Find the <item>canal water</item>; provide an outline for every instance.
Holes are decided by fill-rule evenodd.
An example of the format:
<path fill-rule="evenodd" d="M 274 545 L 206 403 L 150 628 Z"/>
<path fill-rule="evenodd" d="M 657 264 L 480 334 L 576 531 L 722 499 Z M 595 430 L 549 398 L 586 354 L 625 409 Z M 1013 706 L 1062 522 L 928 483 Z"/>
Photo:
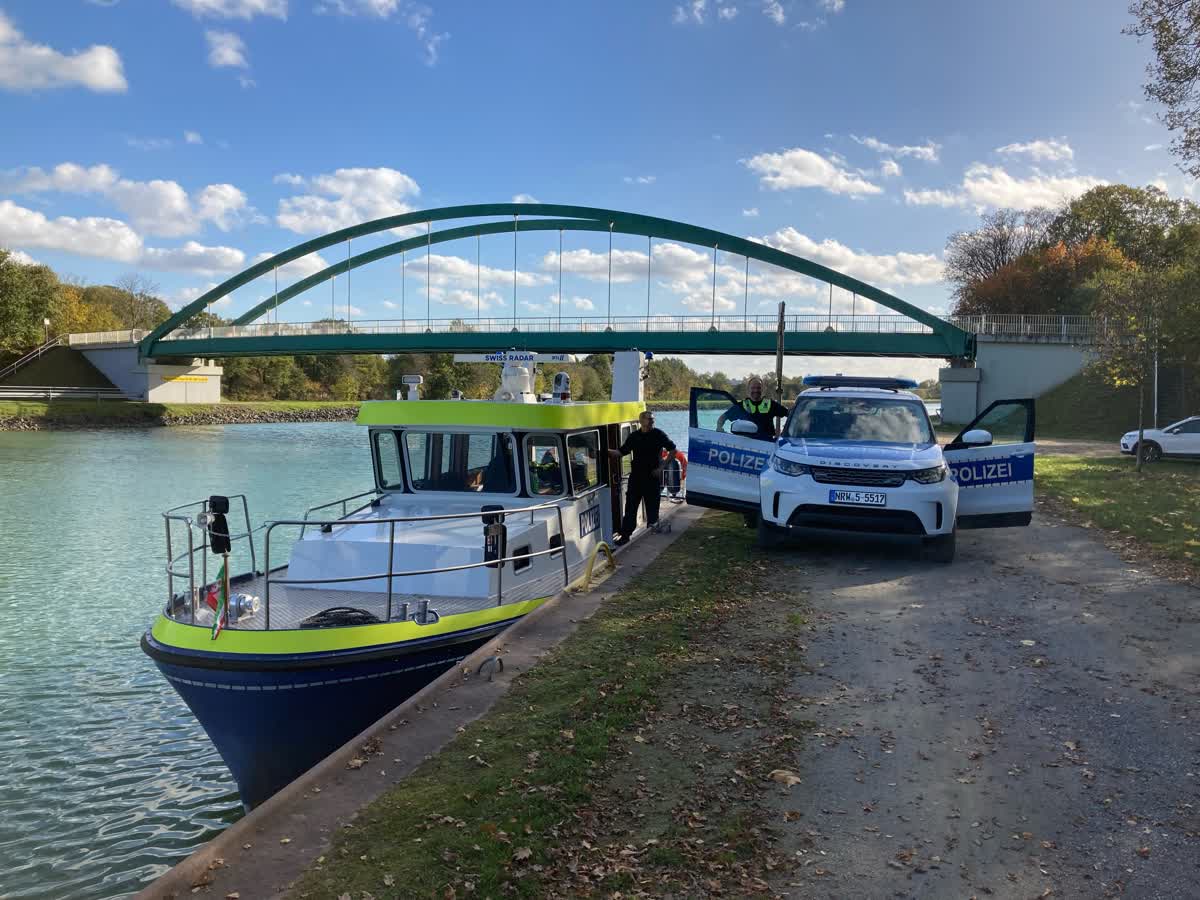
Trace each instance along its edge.
<path fill-rule="evenodd" d="M 248 494 L 252 522 L 299 516 L 310 506 L 370 488 L 371 477 L 365 430 L 346 422 L 59 432 L 0 432 L 0 840 L 0 898 L 111 898 L 130 894 L 237 819 L 242 814 L 234 783 L 203 731 L 139 647 L 139 639 L 166 597 L 163 509 L 214 494 Z M 658 425 L 686 449 L 686 412 L 657 413 Z"/>

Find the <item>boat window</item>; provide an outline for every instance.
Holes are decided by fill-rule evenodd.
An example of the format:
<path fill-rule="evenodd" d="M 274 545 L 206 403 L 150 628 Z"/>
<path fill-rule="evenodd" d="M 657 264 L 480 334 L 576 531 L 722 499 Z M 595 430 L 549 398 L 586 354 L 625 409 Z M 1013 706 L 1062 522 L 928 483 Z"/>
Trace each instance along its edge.
<path fill-rule="evenodd" d="M 620 426 L 620 440 L 619 447 L 623 447 L 626 441 L 633 430 L 639 427 L 638 423 L 625 423 Z M 621 457 L 620 463 L 622 476 L 629 476 L 632 466 L 632 454 L 627 454 Z"/>
<path fill-rule="evenodd" d="M 386 489 L 399 489 L 403 487 L 403 482 L 399 454 L 399 445 L 395 432 L 389 431 L 383 431 L 374 433 L 375 454 L 378 461 L 378 479 L 380 487 Z"/>
<path fill-rule="evenodd" d="M 531 435 L 526 438 L 526 458 L 529 488 L 530 494 L 536 496 L 560 496 L 565 494 L 560 439 L 555 435 Z"/>
<path fill-rule="evenodd" d="M 599 481 L 598 459 L 599 455 L 599 434 L 594 430 L 585 433 L 570 435 L 567 440 L 567 457 L 570 465 L 573 488 L 576 495 L 598 485 Z"/>
<path fill-rule="evenodd" d="M 459 491 L 512 494 L 516 491 L 513 445 L 512 435 L 489 433 L 455 433 L 408 431 L 403 436 L 407 452 L 413 489 L 419 491 Z"/>

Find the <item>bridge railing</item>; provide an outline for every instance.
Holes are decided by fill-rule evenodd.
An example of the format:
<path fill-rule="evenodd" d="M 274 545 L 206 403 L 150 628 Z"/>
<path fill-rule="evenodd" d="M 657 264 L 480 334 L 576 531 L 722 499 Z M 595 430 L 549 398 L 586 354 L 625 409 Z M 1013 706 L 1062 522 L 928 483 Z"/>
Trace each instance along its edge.
<path fill-rule="evenodd" d="M 178 329 L 163 338 L 164 343 L 174 340 L 253 337 L 364 334 L 409 334 L 466 332 L 507 334 L 511 333 L 650 332 L 775 332 L 778 321 L 777 315 L 679 316 L 675 315 L 574 317 L 544 316 L 379 320 L 259 323 L 248 325 Z M 905 316 L 896 314 L 866 315 L 839 315 L 796 314 L 785 316 L 785 329 L 790 332 L 826 332 L 929 334 L 930 328 Z"/>
<path fill-rule="evenodd" d="M 1018 314 L 951 316 L 950 321 L 961 329 L 979 335 L 1069 343 L 1092 343 L 1096 338 L 1100 322 L 1095 317 L 1086 315 L 1030 315 Z"/>
<path fill-rule="evenodd" d="M 123 330 L 88 333 L 74 333 L 66 336 L 66 343 L 70 346 L 78 346 L 112 344 L 132 344 L 141 340 L 149 334 L 147 330 L 134 329 L 132 330 Z"/>

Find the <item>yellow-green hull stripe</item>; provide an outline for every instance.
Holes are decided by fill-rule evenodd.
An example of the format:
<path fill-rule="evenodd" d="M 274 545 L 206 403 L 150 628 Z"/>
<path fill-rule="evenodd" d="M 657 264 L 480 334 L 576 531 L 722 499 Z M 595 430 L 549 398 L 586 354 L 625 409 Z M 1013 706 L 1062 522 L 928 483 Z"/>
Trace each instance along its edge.
<path fill-rule="evenodd" d="M 549 598 L 539 598 L 532 600 L 443 617 L 439 622 L 423 626 L 411 621 L 333 628 L 261 631 L 226 629 L 214 642 L 209 628 L 176 622 L 160 614 L 152 629 L 152 635 L 160 644 L 181 649 L 220 653 L 267 654 L 288 655 L 365 648 L 433 637 L 476 628 L 518 618 L 535 610 Z"/>
<path fill-rule="evenodd" d="M 484 426 L 494 428 L 567 430 L 592 426 L 599 426 L 636 420 L 645 407 L 643 402 L 605 402 L 570 404 L 537 403 L 531 404 L 484 401 L 456 401 L 423 400 L 419 401 L 371 401 L 362 404 L 356 424 L 377 426 L 392 425 Z"/>

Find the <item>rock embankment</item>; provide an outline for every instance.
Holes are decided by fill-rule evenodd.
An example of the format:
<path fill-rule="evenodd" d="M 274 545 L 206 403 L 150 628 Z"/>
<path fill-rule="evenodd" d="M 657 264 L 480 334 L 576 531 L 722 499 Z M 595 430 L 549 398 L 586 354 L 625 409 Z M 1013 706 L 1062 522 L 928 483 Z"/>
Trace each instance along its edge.
<path fill-rule="evenodd" d="M 104 428 L 145 428 L 174 426 L 322 422 L 327 421 L 349 421 L 355 419 L 359 410 L 358 404 L 273 407 L 267 404 L 233 403 L 206 405 L 166 407 L 158 404 L 130 404 L 93 410 L 75 409 L 56 410 L 51 404 L 42 415 L 0 413 L 0 430 L 14 431 L 69 430 Z"/>

